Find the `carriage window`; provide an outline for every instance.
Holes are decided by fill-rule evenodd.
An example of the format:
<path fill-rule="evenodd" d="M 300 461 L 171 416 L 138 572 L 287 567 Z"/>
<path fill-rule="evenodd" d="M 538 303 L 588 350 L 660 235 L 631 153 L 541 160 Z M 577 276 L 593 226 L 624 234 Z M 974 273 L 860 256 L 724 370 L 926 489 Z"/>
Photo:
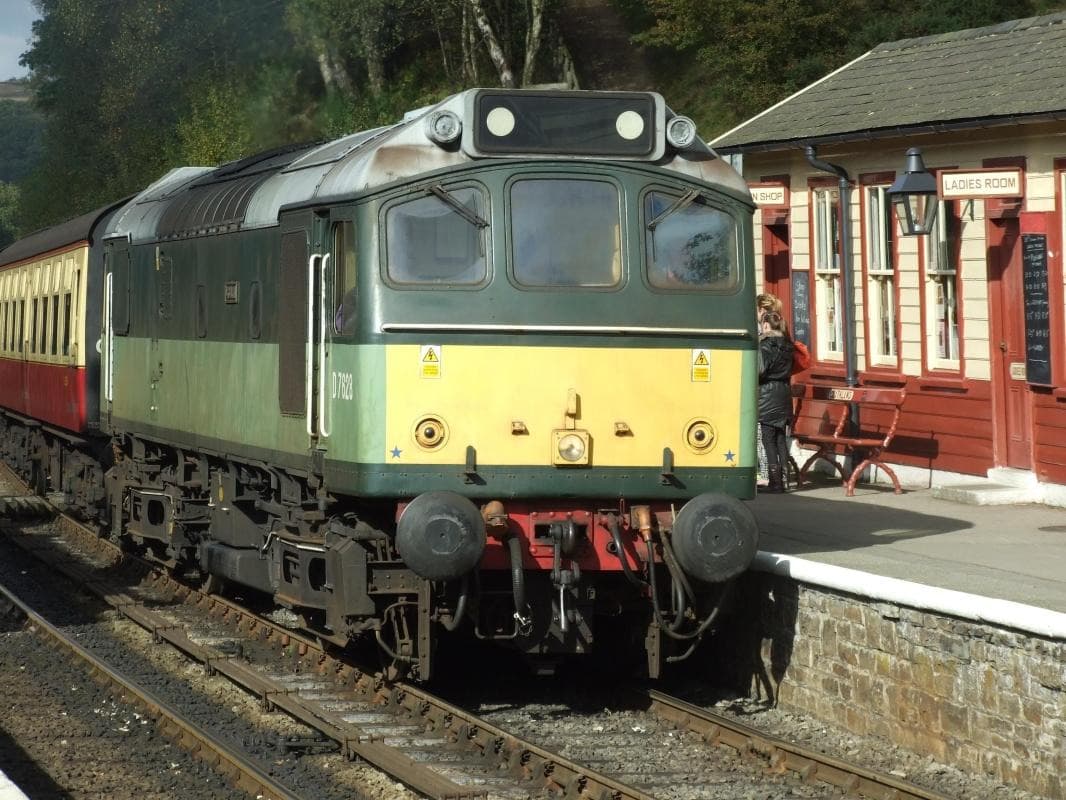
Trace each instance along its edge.
<path fill-rule="evenodd" d="M 17 351 L 22 354 L 24 347 L 24 336 L 25 332 L 24 328 L 25 300 L 19 300 L 18 321 L 18 328 Z"/>
<path fill-rule="evenodd" d="M 736 288 L 739 278 L 739 254 L 737 240 L 737 224 L 734 218 L 724 211 L 707 205 L 696 192 L 676 195 L 653 191 L 646 195 L 644 205 L 648 277 L 649 282 L 654 288 L 669 289 L 729 290 Z"/>
<path fill-rule="evenodd" d="M 473 188 L 443 189 L 437 185 L 426 196 L 392 206 L 386 213 L 387 247 L 387 274 L 392 281 L 399 284 L 471 285 L 481 283 L 487 275 L 485 220 L 485 200 L 481 191 Z"/>
<path fill-rule="evenodd" d="M 512 257 L 515 280 L 526 286 L 609 287 L 618 285 L 621 279 L 621 245 L 618 189 L 611 183 L 589 180 L 536 179 L 516 181 L 511 190 Z"/>
<path fill-rule="evenodd" d="M 70 339 L 72 319 L 72 296 L 70 292 L 64 293 L 64 313 L 63 344 L 62 355 L 66 356 L 70 356 Z"/>
<path fill-rule="evenodd" d="M 50 343 L 50 354 L 54 356 L 58 354 L 58 339 L 59 317 L 59 295 L 57 294 L 52 296 L 51 338 Z"/>
<path fill-rule="evenodd" d="M 354 331 L 356 316 L 357 294 L 355 236 L 353 222 L 345 221 L 334 226 L 333 248 L 332 252 L 334 261 L 334 329 L 336 333 L 351 335 Z"/>
<path fill-rule="evenodd" d="M 38 329 L 38 310 L 39 302 L 37 298 L 34 298 L 32 302 L 32 307 L 31 330 L 30 334 L 31 338 L 30 353 L 37 353 Z"/>

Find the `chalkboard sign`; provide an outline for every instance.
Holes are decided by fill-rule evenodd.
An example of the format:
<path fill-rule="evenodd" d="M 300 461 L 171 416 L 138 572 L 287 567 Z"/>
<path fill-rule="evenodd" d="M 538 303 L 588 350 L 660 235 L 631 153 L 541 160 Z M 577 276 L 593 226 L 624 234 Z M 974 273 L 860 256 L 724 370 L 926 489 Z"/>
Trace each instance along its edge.
<path fill-rule="evenodd" d="M 1047 262 L 1047 239 L 1045 234 L 1022 234 L 1023 285 L 1026 343 L 1026 381 L 1036 384 L 1051 384 L 1051 349 L 1049 292 Z"/>
<path fill-rule="evenodd" d="M 809 348 L 811 344 L 810 335 L 810 298 L 809 271 L 792 271 L 791 279 L 792 334 L 795 340 L 803 342 Z"/>

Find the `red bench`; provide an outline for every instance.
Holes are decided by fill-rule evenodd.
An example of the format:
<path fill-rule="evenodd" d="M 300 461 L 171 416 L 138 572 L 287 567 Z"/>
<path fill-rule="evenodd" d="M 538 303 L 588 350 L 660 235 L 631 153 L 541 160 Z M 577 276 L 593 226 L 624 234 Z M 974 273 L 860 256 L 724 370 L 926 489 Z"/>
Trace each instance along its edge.
<path fill-rule="evenodd" d="M 796 400 L 794 418 L 796 424 L 804 425 L 804 412 L 808 423 L 811 417 L 820 414 L 821 419 L 816 431 L 808 433 L 794 430 L 792 436 L 798 444 L 815 446 L 815 451 L 798 471 L 797 484 L 801 485 L 811 466 L 820 459 L 830 463 L 846 484 L 846 496 L 853 496 L 855 484 L 865 468 L 874 465 L 884 470 L 892 480 L 896 495 L 903 492 L 895 472 L 881 460 L 882 452 L 889 447 L 895 434 L 906 393 L 905 388 L 846 387 L 814 383 L 795 383 L 793 387 L 793 395 Z M 889 416 L 891 420 L 887 427 L 879 424 L 877 433 L 869 427 L 851 436 L 848 431 L 852 403 L 859 408 L 860 421 L 867 421 L 864 410 L 883 410 L 882 418 Z M 839 451 L 846 455 L 854 455 L 860 449 L 865 456 L 852 471 L 850 476 L 846 476 L 843 468 L 833 457 Z"/>

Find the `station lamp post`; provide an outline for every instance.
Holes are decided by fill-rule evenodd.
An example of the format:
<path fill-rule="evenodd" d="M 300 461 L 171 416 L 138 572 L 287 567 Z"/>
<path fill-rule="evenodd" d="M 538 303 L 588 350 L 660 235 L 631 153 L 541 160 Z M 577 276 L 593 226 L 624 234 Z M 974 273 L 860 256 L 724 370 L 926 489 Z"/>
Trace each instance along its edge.
<path fill-rule="evenodd" d="M 897 178 L 887 192 L 901 226 L 903 235 L 912 236 L 929 234 L 935 221 L 938 203 L 936 178 L 926 170 L 919 148 L 909 148 L 906 154 L 905 172 Z"/>

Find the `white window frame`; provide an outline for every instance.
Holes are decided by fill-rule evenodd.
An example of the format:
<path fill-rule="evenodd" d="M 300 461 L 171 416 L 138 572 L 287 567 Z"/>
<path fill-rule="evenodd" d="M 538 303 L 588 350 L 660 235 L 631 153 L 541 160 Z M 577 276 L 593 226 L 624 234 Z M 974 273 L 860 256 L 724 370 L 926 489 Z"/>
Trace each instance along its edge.
<path fill-rule="evenodd" d="M 817 311 L 816 315 L 818 355 L 820 359 L 843 360 L 843 341 L 841 288 L 839 191 L 832 187 L 812 187 L 810 191 L 811 196 L 813 232 L 812 251 L 814 259 L 814 269 L 818 284 L 816 293 Z"/>
<path fill-rule="evenodd" d="M 958 276 L 959 265 L 952 259 L 947 224 L 949 210 L 948 201 L 939 200 L 936 219 L 929 235 L 925 236 L 926 340 L 927 367 L 932 370 L 944 370 L 959 371 L 961 367 L 959 324 L 960 318 Z"/>
<path fill-rule="evenodd" d="M 889 187 L 885 185 L 868 185 L 865 189 L 865 259 L 867 287 L 869 334 L 868 351 L 871 366 L 888 366 L 895 367 L 898 363 L 898 353 L 896 289 L 897 282 L 894 251 L 892 210 L 886 194 Z"/>

